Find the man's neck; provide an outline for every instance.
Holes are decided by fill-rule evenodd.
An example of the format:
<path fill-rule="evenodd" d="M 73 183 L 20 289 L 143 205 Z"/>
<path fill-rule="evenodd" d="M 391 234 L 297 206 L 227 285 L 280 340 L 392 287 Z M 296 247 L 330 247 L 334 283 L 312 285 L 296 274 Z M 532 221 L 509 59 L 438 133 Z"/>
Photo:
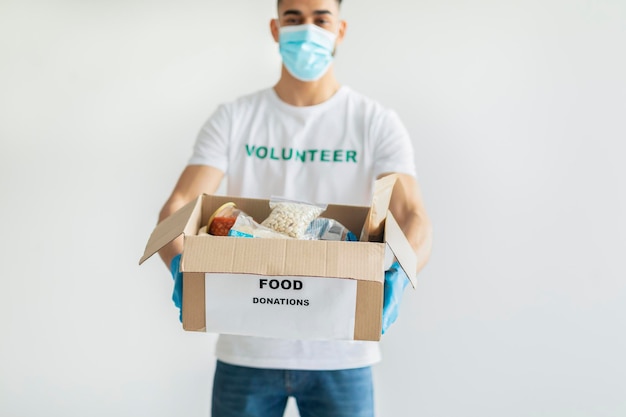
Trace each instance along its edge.
<path fill-rule="evenodd" d="M 338 90 L 340 86 L 334 75 L 332 66 L 323 77 L 316 81 L 310 82 L 303 82 L 293 77 L 283 65 L 280 81 L 274 86 L 274 89 L 280 99 L 288 104 L 299 107 L 316 105 L 324 102 L 332 97 Z"/>

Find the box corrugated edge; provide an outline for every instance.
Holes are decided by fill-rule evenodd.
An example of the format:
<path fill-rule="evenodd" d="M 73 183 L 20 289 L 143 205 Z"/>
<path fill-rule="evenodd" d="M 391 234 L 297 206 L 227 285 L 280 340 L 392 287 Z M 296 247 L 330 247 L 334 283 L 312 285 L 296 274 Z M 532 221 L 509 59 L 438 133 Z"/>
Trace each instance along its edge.
<path fill-rule="evenodd" d="M 369 281 L 357 281 L 357 297 L 355 319 L 354 340 L 375 341 L 380 341 L 382 330 L 382 321 L 383 285 L 381 282 Z"/>
<path fill-rule="evenodd" d="M 206 331 L 205 302 L 205 274 L 196 272 L 185 272 L 183 275 L 183 306 L 182 310 L 183 324 L 183 329 L 187 331 L 198 331 L 202 332 Z"/>

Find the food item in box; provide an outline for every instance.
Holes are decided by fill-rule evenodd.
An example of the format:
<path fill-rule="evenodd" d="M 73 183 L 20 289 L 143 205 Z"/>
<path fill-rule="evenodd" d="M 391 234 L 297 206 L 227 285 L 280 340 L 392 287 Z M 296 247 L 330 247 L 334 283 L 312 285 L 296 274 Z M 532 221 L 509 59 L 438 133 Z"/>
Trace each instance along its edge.
<path fill-rule="evenodd" d="M 261 225 L 296 239 L 306 239 L 306 231 L 310 223 L 320 215 L 326 208 L 326 206 L 322 206 L 282 199 L 273 197 L 270 201 L 270 207 L 272 211 L 267 219 L 262 222 Z"/>
<path fill-rule="evenodd" d="M 286 239 L 290 239 L 290 237 L 263 226 L 258 223 L 250 216 L 242 212 L 240 212 L 234 224 L 230 230 L 228 236 L 236 237 L 259 238 Z"/>
<path fill-rule="evenodd" d="M 234 224 L 240 211 L 233 202 L 228 202 L 220 207 L 212 214 L 207 223 L 208 233 L 215 236 L 227 236 L 229 231 Z"/>
<path fill-rule="evenodd" d="M 316 240 L 349 241 L 356 241 L 358 240 L 355 235 L 339 222 L 333 219 L 319 217 L 319 218 L 313 220 L 309 225 L 306 231 L 306 235 L 309 239 Z"/>

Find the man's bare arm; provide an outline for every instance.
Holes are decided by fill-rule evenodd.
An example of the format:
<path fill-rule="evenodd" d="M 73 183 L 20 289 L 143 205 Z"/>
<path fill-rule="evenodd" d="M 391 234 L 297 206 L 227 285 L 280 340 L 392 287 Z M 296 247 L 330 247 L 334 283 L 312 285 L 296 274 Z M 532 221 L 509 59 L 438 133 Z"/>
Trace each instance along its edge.
<path fill-rule="evenodd" d="M 212 194 L 216 192 L 224 176 L 222 171 L 214 167 L 197 165 L 190 165 L 185 168 L 180 177 L 171 195 L 161 210 L 159 216 L 159 223 L 202 193 Z M 164 247 L 159 251 L 159 255 L 168 268 L 173 258 L 182 252 L 183 246 L 182 237 L 179 237 Z"/>
<path fill-rule="evenodd" d="M 429 259 L 432 247 L 432 226 L 425 208 L 420 188 L 418 183 L 414 177 L 406 174 L 397 174 L 398 178 L 392 194 L 390 205 L 390 210 L 395 217 L 416 254 L 418 263 L 417 268 L 417 273 L 425 266 Z M 382 177 L 389 174 L 383 174 Z"/>

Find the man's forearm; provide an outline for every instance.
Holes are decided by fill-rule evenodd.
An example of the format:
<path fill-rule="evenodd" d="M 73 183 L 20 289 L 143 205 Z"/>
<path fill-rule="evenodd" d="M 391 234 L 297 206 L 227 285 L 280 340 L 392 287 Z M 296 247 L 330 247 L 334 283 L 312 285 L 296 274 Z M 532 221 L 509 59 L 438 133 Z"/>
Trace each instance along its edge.
<path fill-rule="evenodd" d="M 417 257 L 417 272 L 421 271 L 428 261 L 431 253 L 432 241 L 432 226 L 424 205 L 423 200 L 419 186 L 415 178 L 405 174 L 398 174 L 391 198 L 390 205 L 390 209 L 415 252 Z"/>
<path fill-rule="evenodd" d="M 431 253 L 432 245 L 432 226 L 428 218 L 425 214 L 413 213 L 404 218 L 400 224 L 400 226 L 417 256 L 417 272 L 419 273 L 424 267 L 428 261 Z"/>
<path fill-rule="evenodd" d="M 178 181 L 174 190 L 162 209 L 159 215 L 159 223 L 202 193 L 214 193 L 218 188 L 223 177 L 223 172 L 216 168 L 210 166 L 196 165 L 191 165 L 186 167 Z M 159 251 L 159 255 L 169 269 L 172 259 L 183 251 L 183 237 L 178 237 Z"/>

